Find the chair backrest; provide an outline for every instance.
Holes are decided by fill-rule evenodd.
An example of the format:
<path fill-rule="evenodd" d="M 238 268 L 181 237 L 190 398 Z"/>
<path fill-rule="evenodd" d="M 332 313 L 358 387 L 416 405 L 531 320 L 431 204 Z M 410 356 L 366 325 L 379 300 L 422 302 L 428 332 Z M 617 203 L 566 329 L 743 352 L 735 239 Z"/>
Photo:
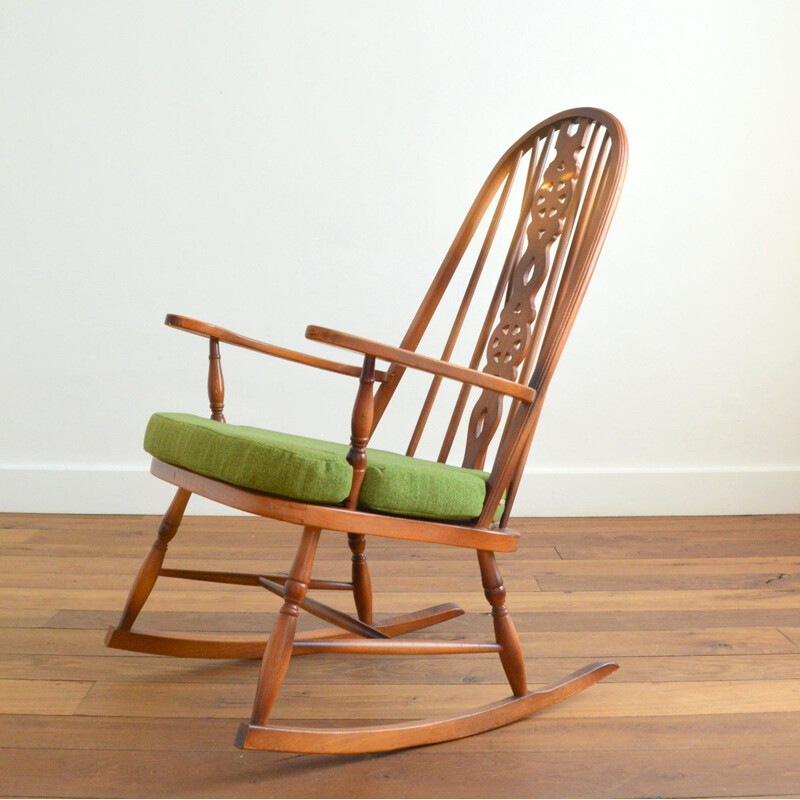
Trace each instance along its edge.
<path fill-rule="evenodd" d="M 476 197 L 400 346 L 415 351 L 484 217 L 486 232 L 442 352 L 441 360 L 450 360 L 504 215 L 517 215 L 510 241 L 503 250 L 502 268 L 468 366 L 507 379 L 529 384 L 538 393 L 532 409 L 485 389 L 465 417 L 471 387 L 464 386 L 458 396 L 439 453 L 439 461 L 447 461 L 460 426 L 466 424 L 466 442 L 462 466 L 483 468 L 489 446 L 506 415 L 496 453 L 482 521 L 490 520 L 503 495 L 507 491 L 505 520 L 510 510 L 544 396 L 587 287 L 617 203 L 626 168 L 627 142 L 623 127 L 614 116 L 598 109 L 578 108 L 555 115 L 526 133 L 503 155 Z M 414 455 L 440 389 L 441 378 L 432 380 L 406 453 Z M 376 426 L 405 370 L 394 364 L 376 395 Z M 524 174 L 519 212 L 508 203 L 517 176 Z"/>

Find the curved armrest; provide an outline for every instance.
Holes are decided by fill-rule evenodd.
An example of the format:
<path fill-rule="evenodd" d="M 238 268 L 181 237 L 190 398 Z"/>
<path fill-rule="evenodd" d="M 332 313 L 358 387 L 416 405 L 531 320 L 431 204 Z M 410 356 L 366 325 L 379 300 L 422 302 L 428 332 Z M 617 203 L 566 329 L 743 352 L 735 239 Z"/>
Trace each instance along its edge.
<path fill-rule="evenodd" d="M 165 319 L 165 325 L 198 335 L 298 363 L 357 378 L 361 376 L 361 367 L 332 361 L 255 340 L 211 324 L 178 315 L 168 314 Z M 375 371 L 375 380 L 383 381 L 386 377 L 384 372 Z"/>
<path fill-rule="evenodd" d="M 526 403 L 531 403 L 536 395 L 535 390 L 525 385 L 465 367 L 419 354 L 415 352 L 376 342 L 338 331 L 317 326 L 307 326 L 306 338 L 372 356 L 388 362 L 416 369 L 476 386 L 519 399 Z"/>

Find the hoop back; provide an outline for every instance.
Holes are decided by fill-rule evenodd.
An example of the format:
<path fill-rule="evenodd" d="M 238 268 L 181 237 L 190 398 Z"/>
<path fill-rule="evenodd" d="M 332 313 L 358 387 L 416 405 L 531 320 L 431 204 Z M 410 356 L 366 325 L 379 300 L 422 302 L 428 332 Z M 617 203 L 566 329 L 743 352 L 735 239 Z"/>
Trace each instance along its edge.
<path fill-rule="evenodd" d="M 527 159 L 520 209 L 498 280 L 468 366 L 510 380 L 527 383 L 538 392 L 533 409 L 510 401 L 489 485 L 500 500 L 503 491 L 519 477 L 532 438 L 541 403 L 587 287 L 618 200 L 627 161 L 627 141 L 623 127 L 615 117 L 599 109 L 578 108 L 553 116 L 528 132 L 507 151 L 490 174 L 471 207 L 400 346 L 415 350 L 487 211 L 495 204 L 480 250 L 441 356 L 442 360 L 450 359 L 508 204 L 514 179 Z M 467 418 L 463 466 L 482 468 L 490 445 L 503 419 L 504 398 L 495 392 L 483 390 Z M 464 416 L 471 387 L 465 385 L 459 394 L 437 460 L 447 461 Z M 433 378 L 406 453 L 414 455 L 440 388 L 441 378 Z M 376 426 L 405 369 L 394 364 L 376 396 Z M 518 440 L 524 427 L 522 447 Z"/>

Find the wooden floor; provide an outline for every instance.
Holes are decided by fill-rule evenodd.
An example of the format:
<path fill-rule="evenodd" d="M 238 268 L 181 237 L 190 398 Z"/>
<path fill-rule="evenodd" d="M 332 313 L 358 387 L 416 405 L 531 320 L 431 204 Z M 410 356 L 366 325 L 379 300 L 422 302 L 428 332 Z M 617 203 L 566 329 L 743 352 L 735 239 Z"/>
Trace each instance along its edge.
<path fill-rule="evenodd" d="M 516 520 L 523 539 L 519 553 L 499 558 L 535 685 L 551 682 L 593 659 L 617 659 L 622 668 L 604 683 L 529 720 L 469 740 L 398 753 L 358 757 L 302 756 L 238 751 L 232 744 L 237 723 L 249 717 L 258 663 L 169 659 L 104 650 L 103 630 L 117 619 L 133 576 L 155 533 L 156 518 L 0 515 L 0 795 L 64 796 L 363 797 L 567 797 L 800 796 L 800 516 Z M 453 712 L 508 695 L 497 656 L 441 656 L 430 660 L 321 655 L 294 660 L 274 714 L 282 720 L 365 721 L 376 717 L 399 719 Z M 371 538 L 367 547 L 379 612 L 401 612 L 455 600 L 472 613 L 443 625 L 434 635 L 491 639 L 491 626 L 473 552 Z M 287 568 L 298 532 L 254 518 L 187 518 L 166 559 L 169 566 L 255 571 Z M 263 590 L 161 579 L 140 622 L 170 630 L 266 631 L 278 601 Z M 315 576 L 347 579 L 349 554 L 342 534 L 325 533 L 320 547 Z M 347 595 L 328 591 L 324 599 L 351 611 Z"/>

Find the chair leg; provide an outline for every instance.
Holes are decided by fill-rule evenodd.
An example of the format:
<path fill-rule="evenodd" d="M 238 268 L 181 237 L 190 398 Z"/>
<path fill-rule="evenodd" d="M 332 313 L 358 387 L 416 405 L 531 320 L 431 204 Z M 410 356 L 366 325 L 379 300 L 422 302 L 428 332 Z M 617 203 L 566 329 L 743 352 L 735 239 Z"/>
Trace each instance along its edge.
<path fill-rule="evenodd" d="M 372 610 L 372 586 L 366 558 L 364 554 L 366 546 L 366 535 L 348 534 L 348 544 L 352 553 L 352 577 L 354 601 L 359 619 L 367 624 L 371 625 L 373 617 Z"/>
<path fill-rule="evenodd" d="M 179 487 L 159 526 L 157 537 L 148 554 L 145 558 L 133 583 L 117 629 L 123 631 L 129 631 L 149 596 L 158 577 L 169 543 L 176 535 L 191 493 Z"/>
<path fill-rule="evenodd" d="M 500 659 L 514 695 L 519 697 L 528 694 L 525 664 L 519 637 L 506 605 L 506 591 L 493 551 L 477 551 L 483 586 L 486 597 L 492 608 L 492 615 L 496 640 L 502 647 Z"/>
<path fill-rule="evenodd" d="M 251 720 L 252 725 L 262 726 L 267 722 L 291 658 L 300 604 L 304 598 L 308 589 L 314 557 L 321 532 L 319 528 L 306 527 L 303 532 L 301 541 L 284 587 L 284 602 L 275 625 L 269 637 L 261 666 Z"/>

